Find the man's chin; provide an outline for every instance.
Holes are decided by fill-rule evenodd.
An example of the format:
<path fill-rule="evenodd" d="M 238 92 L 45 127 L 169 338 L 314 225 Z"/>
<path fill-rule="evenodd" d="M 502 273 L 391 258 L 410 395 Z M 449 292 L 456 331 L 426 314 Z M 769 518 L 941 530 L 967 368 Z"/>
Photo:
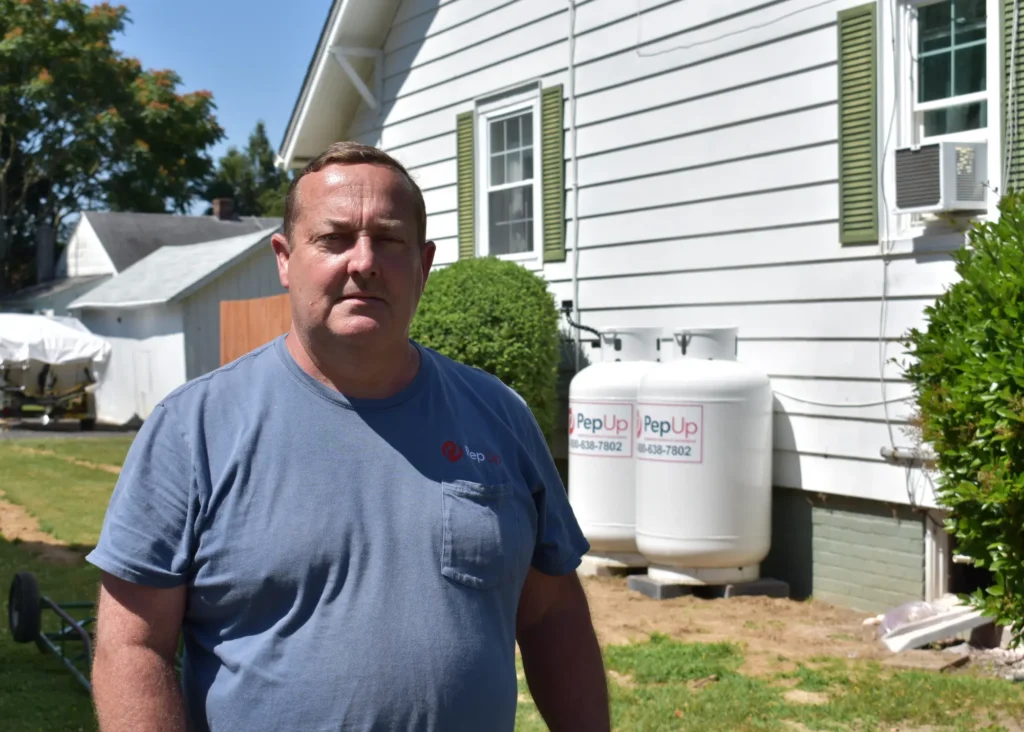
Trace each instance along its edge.
<path fill-rule="evenodd" d="M 327 329 L 332 336 L 343 338 L 365 338 L 378 337 L 384 334 L 386 329 L 381 319 L 360 315 L 347 315 L 342 318 L 334 318 L 328 321 Z"/>

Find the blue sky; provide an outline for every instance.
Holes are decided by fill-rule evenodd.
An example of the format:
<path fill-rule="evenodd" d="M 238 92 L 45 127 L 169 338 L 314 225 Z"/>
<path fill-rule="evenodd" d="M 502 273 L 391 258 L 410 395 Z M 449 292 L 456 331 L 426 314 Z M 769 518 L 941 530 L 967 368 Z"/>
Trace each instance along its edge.
<path fill-rule="evenodd" d="M 242 148 L 258 119 L 264 120 L 272 146 L 277 151 L 332 0 L 119 0 L 128 7 L 129 20 L 124 33 L 115 37 L 113 47 L 139 59 L 145 68 L 169 68 L 181 75 L 183 92 L 207 89 L 213 93 L 217 118 L 227 135 L 211 152 L 215 160 L 232 144 Z"/>

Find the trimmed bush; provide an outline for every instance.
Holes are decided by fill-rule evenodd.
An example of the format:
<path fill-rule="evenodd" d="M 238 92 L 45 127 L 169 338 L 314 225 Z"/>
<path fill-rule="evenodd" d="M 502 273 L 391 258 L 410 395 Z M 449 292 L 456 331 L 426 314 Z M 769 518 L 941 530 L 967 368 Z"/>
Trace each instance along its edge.
<path fill-rule="evenodd" d="M 544 280 L 514 262 L 488 257 L 461 260 L 431 273 L 409 334 L 419 343 L 464 364 L 477 367 L 495 376 L 519 393 L 528 404 L 549 443 L 556 423 L 558 365 L 560 357 L 558 312 Z"/>
<path fill-rule="evenodd" d="M 998 221 L 977 223 L 968 234 L 967 246 L 953 254 L 959 279 L 926 310 L 927 324 L 924 330 L 912 329 L 907 338 L 908 351 L 914 360 L 905 369 L 906 377 L 914 385 L 922 439 L 936 451 L 938 502 L 950 512 L 945 529 L 957 538 L 958 550 L 992 573 L 993 585 L 962 598 L 1001 625 L 1011 625 L 1016 644 L 1024 627 L 1024 319 L 1024 197 L 1013 192 L 1000 200 Z"/>

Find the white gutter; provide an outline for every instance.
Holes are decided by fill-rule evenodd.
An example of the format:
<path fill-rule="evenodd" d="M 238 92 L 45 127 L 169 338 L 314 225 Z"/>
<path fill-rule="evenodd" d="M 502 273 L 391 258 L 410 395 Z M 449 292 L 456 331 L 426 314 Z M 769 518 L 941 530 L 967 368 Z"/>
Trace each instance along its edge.
<path fill-rule="evenodd" d="M 567 0 L 569 24 L 568 35 L 569 56 L 568 67 L 568 98 L 570 105 L 570 131 L 571 179 L 573 198 L 573 214 L 572 247 L 573 252 L 572 287 L 573 306 L 575 313 L 574 320 L 579 323 L 580 319 L 578 267 L 579 261 L 579 200 L 578 177 L 576 109 L 575 74 L 575 0 Z M 574 342 L 575 371 L 579 371 L 581 348 L 581 329 L 575 328 Z"/>

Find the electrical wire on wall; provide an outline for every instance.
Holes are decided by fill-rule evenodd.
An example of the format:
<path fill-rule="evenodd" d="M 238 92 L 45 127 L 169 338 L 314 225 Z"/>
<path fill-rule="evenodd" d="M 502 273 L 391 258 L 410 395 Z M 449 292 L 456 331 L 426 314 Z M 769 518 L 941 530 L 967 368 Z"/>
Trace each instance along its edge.
<path fill-rule="evenodd" d="M 812 5 L 794 10 L 772 19 L 707 39 L 688 44 L 684 44 L 653 52 L 642 52 L 640 48 L 642 44 L 642 28 L 641 15 L 643 11 L 642 6 L 642 0 L 637 0 L 637 8 L 636 12 L 637 24 L 636 55 L 645 58 L 658 56 L 682 50 L 686 50 L 708 44 L 754 30 L 763 29 L 781 21 L 805 12 L 824 6 L 839 2 L 842 0 L 822 0 Z"/>

